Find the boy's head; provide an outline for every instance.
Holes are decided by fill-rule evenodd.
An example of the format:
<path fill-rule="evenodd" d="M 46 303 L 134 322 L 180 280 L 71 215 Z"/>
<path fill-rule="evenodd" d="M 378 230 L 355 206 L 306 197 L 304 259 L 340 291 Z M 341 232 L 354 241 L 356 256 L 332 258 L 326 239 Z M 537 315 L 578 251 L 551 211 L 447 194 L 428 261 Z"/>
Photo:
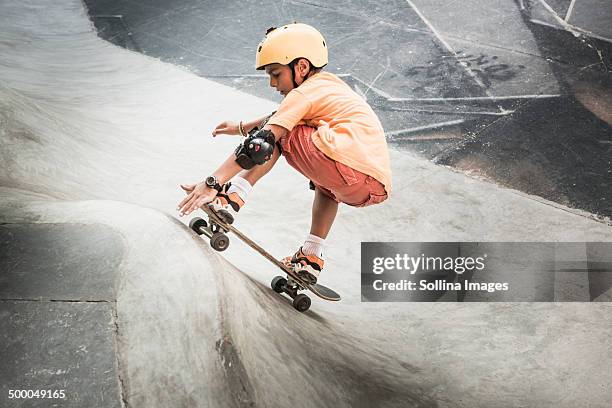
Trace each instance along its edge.
<path fill-rule="evenodd" d="M 325 40 L 321 34 L 314 28 L 308 25 L 299 23 L 292 23 L 279 28 L 270 28 L 257 48 L 256 59 L 256 69 L 261 70 L 265 69 L 270 78 L 270 86 L 276 88 L 281 94 L 286 95 L 292 89 L 300 85 L 303 81 L 328 63 L 328 52 Z"/>

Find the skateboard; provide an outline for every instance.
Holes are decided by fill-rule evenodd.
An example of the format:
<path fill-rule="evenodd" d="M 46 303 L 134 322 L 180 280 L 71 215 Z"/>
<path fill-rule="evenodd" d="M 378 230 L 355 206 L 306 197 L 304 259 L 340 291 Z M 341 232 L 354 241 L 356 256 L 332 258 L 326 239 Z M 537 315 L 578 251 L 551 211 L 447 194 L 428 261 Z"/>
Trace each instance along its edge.
<path fill-rule="evenodd" d="M 231 232 L 252 248 L 258 252 L 284 272 L 287 277 L 277 276 L 271 282 L 272 289 L 278 293 L 285 293 L 293 299 L 293 307 L 300 312 L 304 312 L 310 308 L 311 300 L 306 294 L 298 292 L 308 290 L 322 299 L 330 301 L 337 301 L 341 299 L 340 295 L 331 289 L 319 284 L 309 284 L 299 277 L 292 267 L 275 258 L 260 246 L 242 233 L 233 226 L 233 216 L 228 212 L 224 210 L 217 212 L 210 205 L 206 205 L 201 207 L 208 217 L 208 221 L 198 217 L 191 220 L 188 226 L 199 235 L 206 235 L 210 240 L 210 245 L 217 251 L 223 251 L 228 248 L 230 242 L 227 233 Z"/>

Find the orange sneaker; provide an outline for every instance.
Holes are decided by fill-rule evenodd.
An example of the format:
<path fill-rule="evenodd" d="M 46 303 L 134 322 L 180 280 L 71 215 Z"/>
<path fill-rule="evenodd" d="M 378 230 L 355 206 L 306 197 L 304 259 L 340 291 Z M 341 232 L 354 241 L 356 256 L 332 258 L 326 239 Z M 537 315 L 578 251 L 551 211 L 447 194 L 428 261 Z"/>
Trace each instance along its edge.
<path fill-rule="evenodd" d="M 282 260 L 287 265 L 292 267 L 299 277 L 311 285 L 316 284 L 324 265 L 324 260 L 315 255 L 305 255 L 302 251 L 302 247 L 300 247 L 298 251 L 291 257 L 287 257 Z"/>

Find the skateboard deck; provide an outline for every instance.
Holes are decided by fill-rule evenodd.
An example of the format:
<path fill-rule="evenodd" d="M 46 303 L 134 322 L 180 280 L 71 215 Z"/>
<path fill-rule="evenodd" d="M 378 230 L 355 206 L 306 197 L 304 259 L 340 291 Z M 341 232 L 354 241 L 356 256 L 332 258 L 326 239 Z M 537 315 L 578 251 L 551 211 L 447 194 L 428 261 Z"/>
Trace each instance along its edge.
<path fill-rule="evenodd" d="M 332 301 L 338 301 L 341 299 L 340 295 L 331 289 L 319 284 L 310 284 L 300 278 L 294 270 L 289 266 L 277 259 L 255 242 L 238 230 L 232 224 L 233 218 L 229 212 L 217 212 L 208 205 L 201 207 L 208 217 L 208 222 L 200 218 L 193 218 L 190 223 L 190 228 L 200 235 L 204 234 L 210 239 L 210 243 L 213 248 L 218 251 L 224 251 L 229 245 L 229 239 L 226 234 L 228 231 L 232 233 L 279 268 L 287 277 L 286 279 L 281 276 L 275 277 L 272 282 L 272 289 L 279 293 L 287 293 L 293 300 L 293 304 L 295 308 L 302 312 L 308 309 L 310 305 L 310 300 L 306 295 L 297 293 L 301 290 L 308 290 L 317 296 L 325 300 Z"/>

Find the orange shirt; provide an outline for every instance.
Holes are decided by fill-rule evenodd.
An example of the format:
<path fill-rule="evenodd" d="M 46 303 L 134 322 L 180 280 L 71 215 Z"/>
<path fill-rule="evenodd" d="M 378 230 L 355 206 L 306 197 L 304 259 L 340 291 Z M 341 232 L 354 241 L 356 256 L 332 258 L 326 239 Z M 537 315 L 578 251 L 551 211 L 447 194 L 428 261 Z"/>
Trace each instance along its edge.
<path fill-rule="evenodd" d="M 391 191 L 391 172 L 386 140 L 382 126 L 377 116 L 367 102 L 338 77 L 330 73 L 320 72 L 311 77 L 299 86 L 288 93 L 268 123 L 280 126 L 290 131 L 297 125 L 307 125 L 318 129 L 311 135 L 315 146 L 327 156 L 334 160 L 373 177 L 384 185 L 388 195 Z"/>

